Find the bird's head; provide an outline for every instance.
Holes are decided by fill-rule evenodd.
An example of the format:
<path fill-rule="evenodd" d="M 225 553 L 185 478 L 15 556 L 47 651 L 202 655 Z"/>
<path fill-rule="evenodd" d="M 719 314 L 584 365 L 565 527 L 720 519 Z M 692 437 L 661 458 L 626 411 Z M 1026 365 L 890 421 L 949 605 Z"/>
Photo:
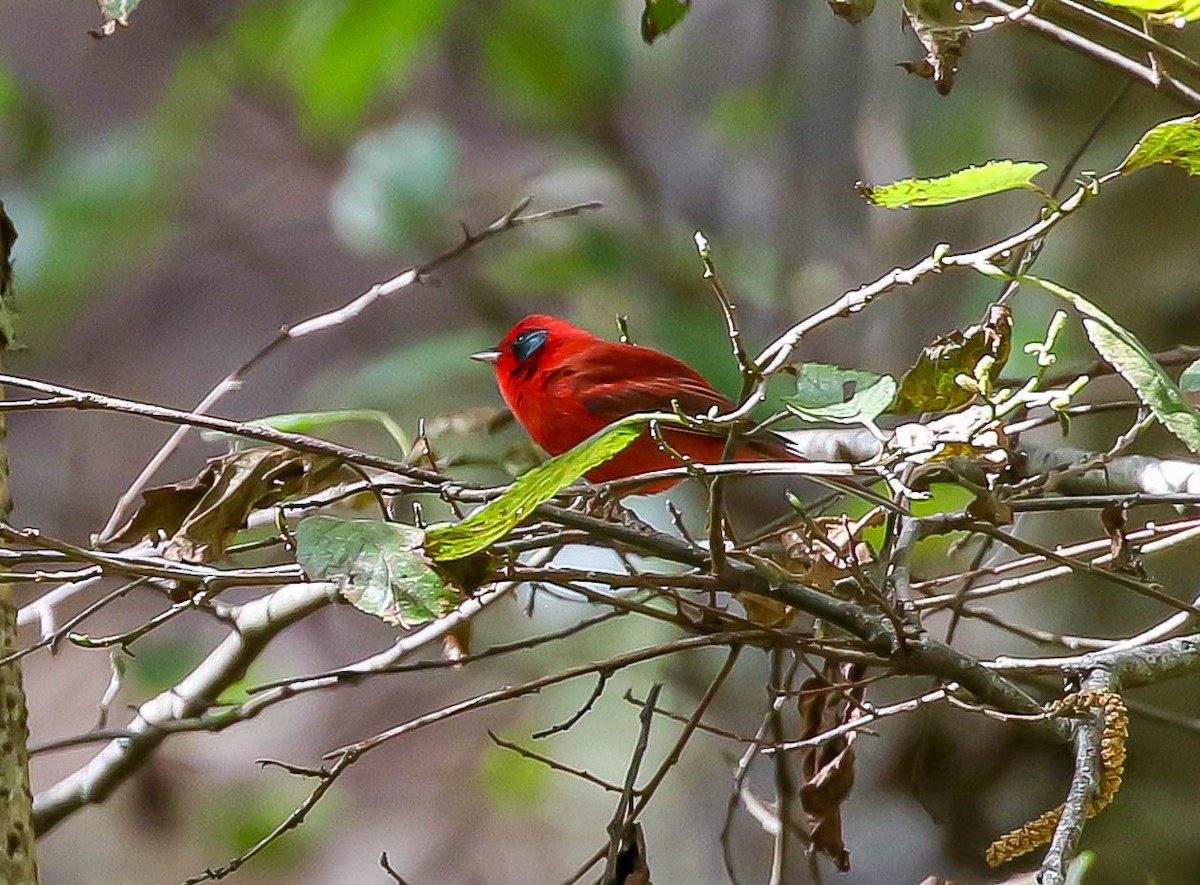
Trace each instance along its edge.
<path fill-rule="evenodd" d="M 592 334 L 565 321 L 548 315 L 535 314 L 525 317 L 512 328 L 495 348 L 472 354 L 471 359 L 492 364 L 499 379 L 517 381 L 532 377 L 538 368 L 580 345 L 597 340 Z"/>

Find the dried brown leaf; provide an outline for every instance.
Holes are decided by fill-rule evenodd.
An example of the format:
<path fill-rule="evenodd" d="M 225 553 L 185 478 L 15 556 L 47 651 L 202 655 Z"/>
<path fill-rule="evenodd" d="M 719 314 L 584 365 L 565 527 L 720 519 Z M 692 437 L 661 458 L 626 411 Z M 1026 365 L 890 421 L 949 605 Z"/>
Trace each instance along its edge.
<path fill-rule="evenodd" d="M 212 459 L 198 476 L 175 484 L 149 489 L 143 493 L 143 504 L 115 538 L 115 542 L 129 544 L 148 538 L 169 538 L 162 555 L 166 558 L 195 563 L 209 562 L 222 556 L 229 541 L 242 528 L 253 511 L 277 504 L 287 499 L 312 493 L 334 482 L 342 464 L 337 459 L 280 448 L 266 447 L 249 449 Z"/>
<path fill-rule="evenodd" d="M 857 732 L 851 731 L 804 751 L 800 800 L 808 818 L 813 847 L 828 856 L 840 871 L 849 871 L 850 855 L 844 844 L 842 833 L 841 808 L 854 784 L 854 743 Z M 858 682 L 863 668 L 856 664 L 828 662 L 821 676 L 810 677 L 801 687 L 799 708 L 802 724 L 801 739 L 815 737 L 830 729 L 853 721 L 863 715 L 861 703 L 864 688 Z"/>

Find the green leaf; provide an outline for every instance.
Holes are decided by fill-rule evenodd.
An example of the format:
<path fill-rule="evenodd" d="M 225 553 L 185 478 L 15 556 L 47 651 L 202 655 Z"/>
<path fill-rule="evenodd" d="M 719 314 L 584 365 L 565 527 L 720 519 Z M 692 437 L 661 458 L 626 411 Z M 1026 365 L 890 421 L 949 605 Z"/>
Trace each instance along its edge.
<path fill-rule="evenodd" d="M 1200 19 L 1200 0 L 1101 0 L 1105 5 L 1126 10 L 1144 16 L 1153 23 L 1171 25 L 1181 28 L 1186 22 Z"/>
<path fill-rule="evenodd" d="M 1084 297 L 1055 283 L 1034 277 L 1022 276 L 1019 281 L 1033 283 L 1068 302 L 1083 316 L 1083 323 L 1087 336 L 1102 358 L 1113 367 L 1134 390 L 1141 402 L 1146 405 L 1165 428 L 1179 439 L 1195 454 L 1200 455 L 1200 414 L 1147 348 L 1129 331 Z"/>
<path fill-rule="evenodd" d="M 970 404 L 979 395 L 979 391 L 959 382 L 962 375 L 977 380 L 981 376 L 990 382 L 997 378 L 1011 353 L 1012 315 L 1005 305 L 992 305 L 982 322 L 938 338 L 924 349 L 914 366 L 907 371 L 901 380 L 893 411 L 899 414 L 953 412 Z M 980 363 L 986 358 L 991 362 L 986 364 Z"/>
<path fill-rule="evenodd" d="M 426 623 L 454 609 L 459 596 L 433 567 L 421 549 L 426 537 L 421 530 L 405 525 L 374 520 L 344 520 L 332 516 L 318 515 L 301 521 L 296 528 L 297 561 L 313 579 L 336 581 L 344 598 L 361 611 L 378 617 L 390 624 L 408 627 Z"/>
<path fill-rule="evenodd" d="M 837 423 L 858 423 L 865 420 L 872 421 L 890 406 L 899 387 L 892 376 L 854 369 L 845 369 L 834 365 L 819 363 L 804 363 L 799 366 L 796 382 L 798 395 L 784 399 L 785 406 L 804 421 L 829 421 Z"/>
<path fill-rule="evenodd" d="M 641 20 L 641 36 L 645 43 L 651 44 L 659 37 L 668 32 L 684 18 L 690 10 L 691 0 L 645 0 L 645 6 Z"/>
<path fill-rule="evenodd" d="M 547 461 L 520 476 L 503 495 L 485 505 L 457 524 L 432 527 L 426 533 L 425 550 L 434 561 L 447 561 L 461 559 L 484 549 L 501 538 L 516 525 L 531 514 L 533 510 L 589 471 L 617 455 L 644 432 L 645 419 L 625 419 L 594 435 L 570 450 Z"/>
<path fill-rule="evenodd" d="M 100 37 L 105 37 L 113 35 L 118 27 L 129 27 L 129 17 L 140 4 L 141 0 L 99 0 L 100 9 L 104 19 L 102 26 L 92 32 L 93 36 Z"/>
<path fill-rule="evenodd" d="M 857 24 L 873 13 L 877 0 L 827 0 L 829 7 L 834 14 L 852 24 Z"/>
<path fill-rule="evenodd" d="M 1200 115 L 1163 122 L 1145 133 L 1119 168 L 1121 172 L 1128 172 L 1160 163 L 1178 166 L 1190 175 L 1200 175 Z"/>
<path fill-rule="evenodd" d="M 1195 392 L 1200 391 L 1200 360 L 1197 360 L 1188 366 L 1182 373 L 1179 380 L 1179 387 L 1185 392 Z"/>
<path fill-rule="evenodd" d="M 978 167 L 973 166 L 941 177 L 929 179 L 907 179 L 884 185 L 872 186 L 861 182 L 856 185 L 857 191 L 871 203 L 887 208 L 906 208 L 912 206 L 935 206 L 961 202 L 1017 188 L 1038 189 L 1032 182 L 1033 178 L 1048 167 L 1043 163 L 997 160 Z"/>

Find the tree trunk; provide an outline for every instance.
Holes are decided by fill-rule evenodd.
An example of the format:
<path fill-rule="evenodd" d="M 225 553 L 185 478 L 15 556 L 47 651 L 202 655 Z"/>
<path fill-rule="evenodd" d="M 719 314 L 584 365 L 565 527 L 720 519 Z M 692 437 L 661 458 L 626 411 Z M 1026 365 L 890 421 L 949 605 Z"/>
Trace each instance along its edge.
<path fill-rule="evenodd" d="M 32 814 L 32 798 L 29 773 L 27 710 L 19 661 L 0 665 L 0 832 L 4 839 L 0 885 L 35 885 L 38 881 Z M 0 201 L 0 350 L 6 350 L 12 339 L 13 294 L 10 255 L 16 232 Z M 0 658 L 5 658 L 17 651 L 17 611 L 11 584 L 0 584 Z M 0 519 L 9 520 L 12 507 L 6 437 L 7 428 L 4 414 L 0 412 Z"/>

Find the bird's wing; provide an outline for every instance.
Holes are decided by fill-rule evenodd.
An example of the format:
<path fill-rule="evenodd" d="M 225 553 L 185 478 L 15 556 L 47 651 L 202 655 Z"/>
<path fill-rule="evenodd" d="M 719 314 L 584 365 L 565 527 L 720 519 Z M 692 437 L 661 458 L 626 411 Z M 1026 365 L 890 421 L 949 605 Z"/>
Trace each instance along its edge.
<path fill-rule="evenodd" d="M 667 376 L 657 375 L 652 377 L 627 377 L 610 381 L 597 381 L 585 387 L 586 392 L 582 399 L 584 407 L 592 414 L 609 421 L 639 412 L 671 412 L 676 405 L 687 415 L 706 415 L 715 407 L 719 414 L 735 408 L 733 403 L 706 383 L 684 376 Z"/>
<path fill-rule="evenodd" d="M 733 411 L 735 404 L 715 389 L 688 365 L 666 354 L 642 348 L 613 344 L 609 353 L 592 351 L 587 363 L 575 365 L 574 389 L 587 392 L 580 397 L 587 412 L 607 423 L 637 412 L 673 411 L 675 403 L 686 415 L 707 415 L 715 407 L 718 414 Z M 741 450 L 763 460 L 792 460 L 800 454 L 782 437 L 769 432 L 743 441 Z M 702 431 L 673 427 L 672 433 L 710 435 Z"/>

